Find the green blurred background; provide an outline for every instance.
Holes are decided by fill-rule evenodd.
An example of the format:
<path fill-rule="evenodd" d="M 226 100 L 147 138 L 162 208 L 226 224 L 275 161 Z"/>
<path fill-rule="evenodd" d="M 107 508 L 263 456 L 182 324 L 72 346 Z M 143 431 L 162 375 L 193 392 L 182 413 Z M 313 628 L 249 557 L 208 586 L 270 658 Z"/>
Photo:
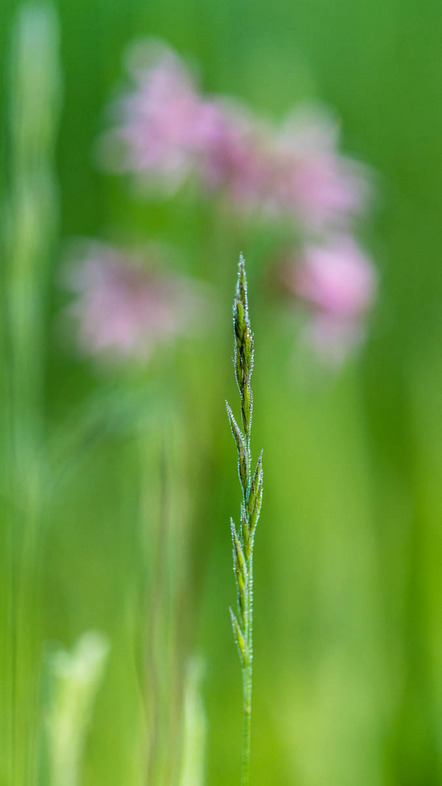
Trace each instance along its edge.
<path fill-rule="evenodd" d="M 22 647 L 17 732 L 11 736 L 3 713 L 1 785 L 20 786 L 33 783 L 28 764 L 12 778 L 6 763 L 14 739 L 24 761 L 40 731 L 44 690 L 34 688 L 44 642 L 57 641 L 70 648 L 83 631 L 96 628 L 108 635 L 111 649 L 87 741 L 80 781 L 83 785 L 177 784 L 183 696 L 189 658 L 199 658 L 206 730 L 206 784 L 239 783 L 241 724 L 240 676 L 227 610 L 234 597 L 228 519 L 239 504 L 234 451 L 224 413 L 224 398 L 235 401 L 231 356 L 231 304 L 238 251 L 246 253 L 251 283 L 252 321 L 256 337 L 254 445 L 265 447 L 264 509 L 257 538 L 255 576 L 255 666 L 252 784 L 308 786 L 435 786 L 442 782 L 442 530 L 441 480 L 442 322 L 442 7 L 439 2 L 319 0 L 126 1 L 62 0 L 58 1 L 63 98 L 56 154 L 58 228 L 50 245 L 38 371 L 41 387 L 37 405 L 39 425 L 31 442 L 29 472 L 19 460 L 17 487 L 32 496 L 37 525 L 19 608 Z M 259 238 L 236 237 L 211 208 L 182 198 L 144 203 L 132 196 L 124 180 L 101 173 L 93 154 L 117 85 L 124 84 L 123 53 L 134 37 L 160 36 L 199 65 L 205 90 L 236 95 L 264 114 L 280 118 L 296 100 L 318 98 L 336 110 L 341 121 L 344 148 L 378 171 L 376 211 L 364 235 L 381 272 L 379 300 L 363 350 L 335 374 L 317 373 L 293 361 L 293 338 L 285 320 L 264 297 Z M 65 241 L 73 236 L 160 239 L 173 243 L 184 272 L 207 279 L 218 291 L 217 320 L 198 341 L 185 342 L 135 376 L 101 373 L 60 339 L 56 321 L 65 299 L 58 270 L 65 256 Z M 4 130 L 7 124 L 8 55 L 16 3 L 3 0 L 0 10 L 1 106 Z M 20 505 L 2 493 L 3 532 L 20 520 Z M 14 463 L 7 437 L 9 414 L 4 407 L 2 460 L 5 467 Z M 2 626 L 5 663 L 13 646 L 8 625 Z M 10 696 L 9 671 L 3 670 L 2 689 Z M 39 492 L 25 490 L 35 470 Z"/>

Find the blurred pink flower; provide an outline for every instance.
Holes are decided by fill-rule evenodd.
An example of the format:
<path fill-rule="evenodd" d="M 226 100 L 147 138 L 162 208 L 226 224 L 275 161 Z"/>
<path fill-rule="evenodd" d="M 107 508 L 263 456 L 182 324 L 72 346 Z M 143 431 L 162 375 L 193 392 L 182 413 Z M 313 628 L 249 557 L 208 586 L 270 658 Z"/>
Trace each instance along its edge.
<path fill-rule="evenodd" d="M 234 204 L 249 207 L 258 203 L 262 195 L 267 177 L 267 163 L 260 147 L 259 125 L 238 102 L 230 102 L 220 99 L 211 99 L 201 103 L 197 132 L 198 148 L 200 152 L 200 176 L 211 192 L 220 187 L 226 192 Z"/>
<path fill-rule="evenodd" d="M 297 218 L 310 231 L 335 226 L 345 226 L 351 217 L 362 212 L 366 205 L 369 189 L 367 173 L 364 167 L 338 152 L 338 137 L 335 125 L 324 111 L 303 109 L 293 113 L 274 139 L 272 182 L 269 191 L 269 204 L 273 211 Z"/>
<path fill-rule="evenodd" d="M 284 280 L 292 293 L 310 307 L 311 311 L 306 330 L 306 337 L 311 345 L 332 362 L 341 361 L 352 347 L 360 341 L 364 333 L 363 326 L 364 318 L 373 303 L 376 294 L 377 284 L 376 274 L 371 262 L 350 236 L 337 236 L 323 245 L 309 245 L 284 269 Z"/>
<path fill-rule="evenodd" d="M 130 93 L 118 103 L 116 109 L 116 127 L 103 138 L 101 148 L 106 165 L 116 170 L 129 172 L 151 185 L 169 191 L 178 188 L 189 175 L 196 176 L 210 192 L 220 189 L 227 190 L 233 201 L 244 203 L 257 198 L 262 158 L 256 146 L 254 124 L 241 104 L 201 95 L 189 70 L 180 58 L 164 45 L 146 42 L 133 51 L 130 60 L 130 70 L 135 83 Z"/>
<path fill-rule="evenodd" d="M 78 326 L 78 342 L 81 353 L 102 357 L 126 358 L 135 357 L 147 360 L 159 343 L 167 342 L 190 327 L 200 298 L 195 289 L 187 281 L 160 273 L 152 264 L 152 258 L 156 263 L 154 251 L 146 258 L 140 254 L 123 252 L 109 245 L 93 242 L 87 246 L 80 262 L 68 266 L 67 287 L 76 294 L 76 300 L 68 307 Z"/>
<path fill-rule="evenodd" d="M 307 246 L 300 257 L 300 264 L 295 267 L 292 273 L 292 285 L 295 292 L 304 300 L 324 312 L 342 318 L 353 318 L 365 312 L 371 304 L 374 296 L 376 281 L 372 264 L 351 237 L 345 236 L 336 238 L 327 245 Z"/>
<path fill-rule="evenodd" d="M 150 176 L 158 185 L 171 189 L 178 187 L 195 166 L 194 157 L 198 142 L 195 130 L 199 122 L 200 98 L 190 72 L 176 55 L 164 45 L 155 42 L 143 44 L 133 51 L 130 61 L 130 70 L 135 82 L 134 89 L 117 104 L 117 127 L 106 136 L 103 142 L 105 158 L 109 166 L 141 176 Z"/>
<path fill-rule="evenodd" d="M 318 313 L 304 326 L 304 342 L 313 349 L 324 365 L 335 368 L 343 364 L 347 358 L 364 339 L 365 331 L 360 323 L 341 319 L 324 314 Z"/>

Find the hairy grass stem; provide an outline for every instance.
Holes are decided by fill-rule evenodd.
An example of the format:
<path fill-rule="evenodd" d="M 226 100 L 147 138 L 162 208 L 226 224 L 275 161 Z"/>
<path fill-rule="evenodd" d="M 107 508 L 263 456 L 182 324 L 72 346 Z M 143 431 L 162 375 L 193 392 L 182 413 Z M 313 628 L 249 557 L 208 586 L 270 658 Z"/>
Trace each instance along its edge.
<path fill-rule="evenodd" d="M 252 705 L 253 643 L 253 556 L 255 532 L 261 510 L 263 486 L 262 451 L 252 472 L 251 441 L 251 428 L 253 412 L 253 398 L 251 383 L 254 359 L 254 342 L 250 324 L 248 309 L 247 284 L 244 259 L 241 254 L 239 263 L 237 285 L 233 308 L 234 340 L 234 363 L 235 375 L 241 401 L 241 430 L 228 403 L 226 402 L 228 417 L 238 456 L 238 471 L 242 494 L 239 528 L 231 518 L 234 572 L 237 590 L 237 615 L 230 609 L 234 637 L 238 650 L 242 671 L 243 693 L 243 743 L 242 766 L 242 786 L 248 786 L 250 779 L 250 760 Z"/>

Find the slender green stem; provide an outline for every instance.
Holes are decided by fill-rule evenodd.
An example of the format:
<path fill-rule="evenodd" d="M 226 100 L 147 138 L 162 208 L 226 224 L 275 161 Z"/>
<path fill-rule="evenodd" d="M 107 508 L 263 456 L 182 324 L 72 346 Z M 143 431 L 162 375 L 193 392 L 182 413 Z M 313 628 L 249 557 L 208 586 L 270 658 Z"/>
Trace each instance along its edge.
<path fill-rule="evenodd" d="M 247 644 L 248 662 L 242 671 L 243 685 L 243 742 L 242 765 L 242 786 L 248 786 L 250 781 L 251 734 L 252 706 L 253 666 L 253 542 L 251 543 L 250 557 L 247 562 L 248 581 L 247 586 L 246 640 Z M 249 456 L 248 467 L 250 468 L 251 464 L 250 449 L 248 444 L 248 452 Z M 251 483 L 250 472 L 249 470 L 248 486 L 249 490 Z"/>
<path fill-rule="evenodd" d="M 250 779 L 251 728 L 252 711 L 253 645 L 253 628 L 252 609 L 253 587 L 253 560 L 251 556 L 249 563 L 249 581 L 247 595 L 247 600 L 248 610 L 246 635 L 247 639 L 249 663 L 242 669 L 243 689 L 243 741 L 242 764 L 242 786 L 248 786 Z"/>
<path fill-rule="evenodd" d="M 250 781 L 250 762 L 251 740 L 251 728 L 252 708 L 251 704 L 252 692 L 252 667 L 250 666 L 243 670 L 243 742 L 242 765 L 242 786 L 248 786 Z"/>

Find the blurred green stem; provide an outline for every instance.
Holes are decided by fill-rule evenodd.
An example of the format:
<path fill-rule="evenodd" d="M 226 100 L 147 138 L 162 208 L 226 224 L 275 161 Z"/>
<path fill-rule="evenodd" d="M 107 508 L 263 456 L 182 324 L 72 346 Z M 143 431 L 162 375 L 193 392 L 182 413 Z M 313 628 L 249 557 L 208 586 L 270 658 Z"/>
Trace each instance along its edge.
<path fill-rule="evenodd" d="M 6 655 L 8 694 L 7 722 L 9 743 L 6 768 L 14 786 L 26 786 L 34 781 L 37 710 L 37 685 L 40 654 L 37 649 L 38 609 L 39 538 L 44 490 L 44 413 L 45 327 L 44 320 L 49 256 L 57 223 L 57 207 L 53 161 L 59 97 L 58 32 L 56 15 L 50 5 L 26 3 L 20 6 L 14 22 L 9 70 L 8 133 L 8 152 L 5 182 L 7 187 L 2 206 L 2 242 L 5 252 L 5 298 L 3 318 L 4 383 L 3 387 L 7 460 L 4 481 L 7 499 L 6 529 L 9 548 L 6 569 L 8 600 Z"/>

